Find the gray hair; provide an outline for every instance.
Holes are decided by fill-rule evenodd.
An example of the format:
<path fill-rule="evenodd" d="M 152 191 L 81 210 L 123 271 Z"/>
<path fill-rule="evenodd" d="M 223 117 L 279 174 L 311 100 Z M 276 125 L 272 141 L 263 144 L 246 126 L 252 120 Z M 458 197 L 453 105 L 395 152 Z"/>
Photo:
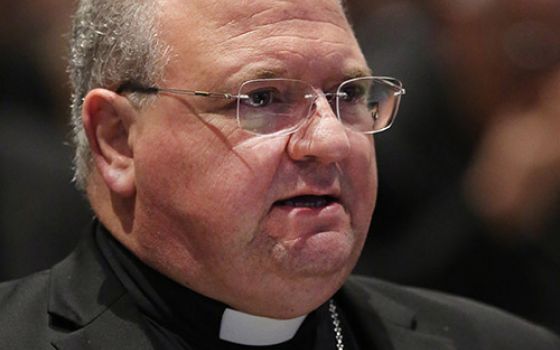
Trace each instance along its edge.
<path fill-rule="evenodd" d="M 72 87 L 71 118 L 75 150 L 74 167 L 74 181 L 79 189 L 84 190 L 92 167 L 92 158 L 81 117 L 84 98 L 90 90 L 97 88 L 115 88 L 117 84 L 128 81 L 132 81 L 151 86 L 162 79 L 165 66 L 169 57 L 169 48 L 158 38 L 157 23 L 158 13 L 156 0 L 80 0 L 73 22 L 70 45 L 70 60 L 68 70 Z M 148 97 L 131 96 L 131 102 L 139 109 L 147 102 Z"/>

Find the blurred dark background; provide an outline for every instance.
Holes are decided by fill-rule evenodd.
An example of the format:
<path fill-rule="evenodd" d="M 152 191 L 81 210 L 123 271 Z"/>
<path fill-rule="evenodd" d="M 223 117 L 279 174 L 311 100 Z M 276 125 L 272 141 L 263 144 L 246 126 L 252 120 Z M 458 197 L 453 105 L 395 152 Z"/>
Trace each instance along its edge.
<path fill-rule="evenodd" d="M 380 183 L 378 202 L 366 248 L 355 271 L 402 283 L 447 291 L 484 301 L 560 331 L 560 4 L 555 0 L 463 0 L 457 1 L 349 0 L 349 8 L 358 38 L 375 74 L 395 76 L 402 80 L 407 89 L 394 128 L 376 137 Z"/>
<path fill-rule="evenodd" d="M 349 0 L 348 7 L 359 40 L 375 74 L 399 77 L 408 91 L 393 129 L 376 137 L 380 183 L 379 196 L 370 234 L 356 271 L 401 283 L 452 292 L 498 306 L 560 332 L 560 88 L 560 6 L 557 0 L 422 0 Z M 67 53 L 66 45 L 73 0 L 27 0 L 14 2 L 0 1 L 0 268 L 0 281 L 42 270 L 68 254 L 92 218 L 85 199 L 72 187 L 71 148 L 68 144 L 69 88 L 65 72 Z"/>
<path fill-rule="evenodd" d="M 91 219 L 87 203 L 71 184 L 72 174 L 71 163 L 73 150 L 68 145 L 69 87 L 65 71 L 67 54 L 65 34 L 69 29 L 73 1 L 63 0 L 32 0 L 14 1 L 0 0 L 0 211 L 0 280 L 15 278 L 48 267 L 62 258 L 70 251 Z"/>

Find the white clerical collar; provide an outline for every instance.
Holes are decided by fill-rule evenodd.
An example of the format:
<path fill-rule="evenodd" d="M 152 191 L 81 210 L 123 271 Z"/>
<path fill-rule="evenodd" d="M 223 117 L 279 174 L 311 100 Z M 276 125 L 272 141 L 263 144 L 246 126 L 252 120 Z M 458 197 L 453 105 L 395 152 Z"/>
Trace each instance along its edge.
<path fill-rule="evenodd" d="M 262 346 L 273 345 L 288 341 L 293 338 L 307 315 L 299 317 L 285 320 L 275 319 L 251 315 L 238 311 L 226 308 L 222 317 L 219 337 L 223 340 L 234 343 L 253 346 Z"/>

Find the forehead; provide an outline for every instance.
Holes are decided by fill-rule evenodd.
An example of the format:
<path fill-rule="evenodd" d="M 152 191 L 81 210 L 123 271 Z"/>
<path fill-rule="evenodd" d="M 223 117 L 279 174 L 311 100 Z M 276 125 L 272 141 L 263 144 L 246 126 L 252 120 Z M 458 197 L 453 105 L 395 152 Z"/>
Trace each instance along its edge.
<path fill-rule="evenodd" d="M 305 79 L 317 84 L 330 79 L 335 80 L 342 76 L 364 75 L 368 73 L 367 66 L 338 0 L 313 0 L 301 1 L 263 0 L 241 1 L 207 0 L 203 1 L 167 0 L 163 8 L 161 24 L 163 37 L 172 48 L 174 58 L 169 67 L 168 79 L 197 80 L 197 75 L 204 76 L 208 86 L 222 86 L 226 83 L 262 77 L 278 76 Z"/>

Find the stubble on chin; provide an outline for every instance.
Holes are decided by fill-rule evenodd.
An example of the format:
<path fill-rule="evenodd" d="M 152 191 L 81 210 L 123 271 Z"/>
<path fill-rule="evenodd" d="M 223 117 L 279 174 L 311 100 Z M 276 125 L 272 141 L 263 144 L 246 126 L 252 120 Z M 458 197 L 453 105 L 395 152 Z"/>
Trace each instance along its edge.
<path fill-rule="evenodd" d="M 339 275 L 347 275 L 350 273 L 358 259 L 361 247 L 357 247 L 356 234 L 352 229 L 346 232 L 321 232 L 305 238 L 300 238 L 284 241 L 275 239 L 263 232 L 264 236 L 268 238 L 268 258 L 279 274 L 283 274 L 294 279 L 303 278 L 321 278 Z"/>

